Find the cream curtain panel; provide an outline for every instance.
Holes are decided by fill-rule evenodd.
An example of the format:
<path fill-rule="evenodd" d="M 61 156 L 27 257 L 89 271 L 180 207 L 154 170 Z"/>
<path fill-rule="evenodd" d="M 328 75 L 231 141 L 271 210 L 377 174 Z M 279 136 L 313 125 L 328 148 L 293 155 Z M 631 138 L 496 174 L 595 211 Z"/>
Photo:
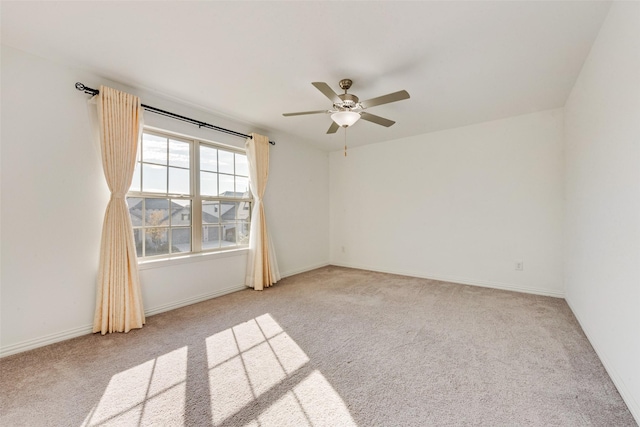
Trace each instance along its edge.
<path fill-rule="evenodd" d="M 263 201 L 269 173 L 269 141 L 267 137 L 254 133 L 246 142 L 246 149 L 249 166 L 250 187 L 253 197 L 253 204 L 250 230 L 249 249 L 246 273 L 245 284 L 257 290 L 262 290 L 277 282 L 280 278 L 274 249 L 267 230 Z"/>
<path fill-rule="evenodd" d="M 107 184 L 111 192 L 111 197 L 106 209 L 103 226 L 98 277 L 96 308 L 93 329 L 94 333 L 128 332 L 132 329 L 142 327 L 145 322 L 138 273 L 136 252 L 131 221 L 125 199 L 126 194 L 131 184 L 135 166 L 138 143 L 142 129 L 142 111 L 139 98 L 101 85 L 97 101 L 98 118 L 103 168 Z"/>

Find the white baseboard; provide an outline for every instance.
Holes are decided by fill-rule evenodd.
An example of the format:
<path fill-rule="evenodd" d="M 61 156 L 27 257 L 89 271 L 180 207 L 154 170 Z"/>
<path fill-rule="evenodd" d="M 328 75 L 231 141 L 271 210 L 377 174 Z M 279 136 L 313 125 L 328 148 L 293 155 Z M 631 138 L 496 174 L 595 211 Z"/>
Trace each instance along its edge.
<path fill-rule="evenodd" d="M 294 270 L 290 270 L 286 272 L 281 272 L 281 277 L 284 278 L 291 276 L 309 271 L 310 271 L 330 265 L 330 263 L 328 262 L 323 262 L 325 263 L 321 263 Z"/>
<path fill-rule="evenodd" d="M 600 359 L 607 372 L 636 421 L 640 426 L 640 405 L 624 382 L 623 377 L 617 372 L 603 348 L 599 346 L 590 330 L 586 326 L 583 322 L 580 317 L 574 309 L 569 299 L 566 300 L 566 301 L 588 339 L 591 345 Z"/>
<path fill-rule="evenodd" d="M 28 340 L 6 346 L 0 347 L 0 358 L 30 350 L 58 342 L 74 338 L 92 333 L 92 324 L 86 325 Z M 145 310 L 145 316 L 150 316 L 207 300 L 213 298 L 241 290 L 248 289 L 244 284 L 238 285 L 218 290 L 213 292 L 162 305 Z M 321 263 L 319 264 L 305 267 L 300 269 L 290 270 L 281 274 L 282 278 L 323 267 L 328 265 L 328 263 Z"/>
<path fill-rule="evenodd" d="M 449 276 L 441 276 L 405 271 L 381 269 L 376 267 L 346 263 L 331 262 L 330 265 L 367 270 L 385 273 L 428 279 L 462 284 L 490 288 L 539 295 L 560 298 L 564 298 L 564 293 L 556 291 L 534 288 L 518 285 L 504 283 L 492 281 L 480 280 Z"/>
<path fill-rule="evenodd" d="M 247 289 L 249 289 L 243 284 L 217 290 L 216 291 L 189 298 L 179 301 L 170 303 L 146 310 L 145 311 L 145 316 L 150 316 L 179 308 L 190 305 L 210 299 L 231 293 Z"/>
<path fill-rule="evenodd" d="M 82 327 L 73 328 L 68 330 L 47 335 L 37 338 L 24 341 L 8 346 L 3 346 L 0 350 L 0 358 L 19 353 L 65 340 L 92 333 L 92 324 L 81 326 Z"/>
<path fill-rule="evenodd" d="M 563 298 L 564 294 L 559 292 L 555 292 L 495 282 L 471 280 L 457 277 L 446 277 L 403 271 L 384 270 L 370 266 L 341 263 L 334 263 L 324 262 L 298 269 L 285 271 L 280 274 L 283 278 L 331 265 L 388 273 L 470 285 L 528 293 Z M 2 347 L 0 351 L 0 358 L 80 336 L 92 333 L 92 324 L 79 327 Z M 182 307 L 241 290 L 248 289 L 242 284 L 170 303 L 145 310 L 145 316 L 150 316 Z"/>
<path fill-rule="evenodd" d="M 12 345 L 4 346 L 0 349 L 0 358 L 41 347 L 58 342 L 74 338 L 92 333 L 92 324 L 87 325 L 47 335 L 37 338 L 23 341 Z M 145 316 L 150 316 L 200 302 L 234 292 L 246 289 L 249 289 L 243 284 L 222 289 L 209 293 L 189 298 L 179 301 L 145 310 Z"/>

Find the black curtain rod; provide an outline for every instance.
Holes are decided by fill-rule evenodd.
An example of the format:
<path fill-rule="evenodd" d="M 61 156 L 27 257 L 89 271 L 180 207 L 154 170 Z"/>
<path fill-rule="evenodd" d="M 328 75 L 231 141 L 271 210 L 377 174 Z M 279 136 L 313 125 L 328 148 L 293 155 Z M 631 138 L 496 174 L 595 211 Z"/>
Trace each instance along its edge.
<path fill-rule="evenodd" d="M 252 138 L 252 136 L 206 123 L 180 115 L 156 108 L 145 104 L 141 104 L 142 108 L 148 111 L 161 115 L 187 122 L 202 128 L 202 127 L 239 137 L 248 138 Z M 94 96 L 99 94 L 99 90 L 90 88 L 79 82 L 75 84 L 76 89 L 83 92 Z M 275 145 L 275 141 L 269 141 L 270 145 Z"/>

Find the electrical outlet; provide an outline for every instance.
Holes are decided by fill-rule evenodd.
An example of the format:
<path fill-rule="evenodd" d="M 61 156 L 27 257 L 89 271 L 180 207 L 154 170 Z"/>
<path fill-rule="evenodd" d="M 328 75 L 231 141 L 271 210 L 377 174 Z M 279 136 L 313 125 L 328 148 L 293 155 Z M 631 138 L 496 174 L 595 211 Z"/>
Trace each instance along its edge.
<path fill-rule="evenodd" d="M 341 252 L 344 253 L 345 253 L 345 247 L 343 246 L 341 246 Z"/>
<path fill-rule="evenodd" d="M 523 261 L 519 260 L 521 261 L 515 261 L 515 270 L 520 271 L 522 271 L 524 268 Z"/>

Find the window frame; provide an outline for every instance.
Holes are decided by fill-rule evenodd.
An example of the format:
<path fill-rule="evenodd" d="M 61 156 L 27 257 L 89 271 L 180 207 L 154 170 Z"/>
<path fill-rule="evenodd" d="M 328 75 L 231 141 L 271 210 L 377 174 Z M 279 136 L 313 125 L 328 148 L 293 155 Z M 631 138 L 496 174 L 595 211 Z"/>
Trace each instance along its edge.
<path fill-rule="evenodd" d="M 169 201 L 169 210 L 171 210 L 171 200 L 191 200 L 190 226 L 191 232 L 191 250 L 187 252 L 179 252 L 156 255 L 145 256 L 145 240 L 138 261 L 142 262 L 164 260 L 217 253 L 230 252 L 248 248 L 248 238 L 246 244 L 240 244 L 236 238 L 236 244 L 214 248 L 202 248 L 203 227 L 208 224 L 203 224 L 202 213 L 203 201 L 212 200 L 220 202 L 231 202 L 238 203 L 238 210 L 242 207 L 244 203 L 249 203 L 249 215 L 245 222 L 250 230 L 253 198 L 250 188 L 248 188 L 248 197 L 208 196 L 201 195 L 200 168 L 200 147 L 203 146 L 245 156 L 247 155 L 245 149 L 199 138 L 152 127 L 144 126 L 138 146 L 138 152 L 136 156 L 136 165 L 140 163 L 140 190 L 133 191 L 129 190 L 126 195 L 126 199 L 133 198 L 139 198 L 143 199 L 155 198 Z M 184 142 L 189 144 L 189 172 L 190 194 L 169 193 L 169 172 L 167 171 L 167 193 L 141 191 L 144 177 L 143 167 L 145 163 L 142 157 L 142 145 L 143 134 L 147 134 L 176 141 Z M 170 222 L 166 227 L 169 237 L 173 228 L 184 228 L 188 226 L 172 226 Z M 133 230 L 151 228 L 143 222 L 141 226 L 133 226 Z M 236 175 L 236 165 L 234 160 L 234 172 L 232 176 L 244 177 L 244 175 Z M 223 222 L 221 218 L 218 223 L 221 231 Z M 222 172 L 218 171 L 218 194 L 219 192 L 219 176 Z M 236 213 L 235 224 L 240 224 Z M 248 187 L 250 187 L 249 179 L 247 170 Z M 141 240 L 146 238 L 143 233 Z M 223 172 L 222 175 L 230 175 Z M 219 162 L 216 168 L 219 169 Z"/>

